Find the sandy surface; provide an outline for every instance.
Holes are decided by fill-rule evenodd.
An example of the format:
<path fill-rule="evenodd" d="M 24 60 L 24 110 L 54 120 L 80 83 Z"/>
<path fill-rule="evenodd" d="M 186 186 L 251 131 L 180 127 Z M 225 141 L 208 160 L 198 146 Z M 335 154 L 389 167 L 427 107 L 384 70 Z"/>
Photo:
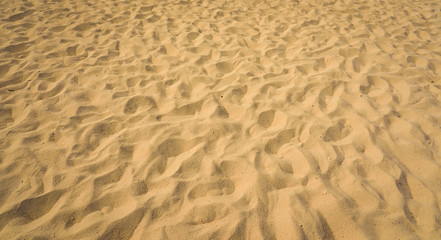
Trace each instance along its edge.
<path fill-rule="evenodd" d="M 307 239 L 441 239 L 441 1 L 376 1 L 290 1 L 225 1 L 57 0 L 2 0 L 0 11 L 0 239 Z"/>

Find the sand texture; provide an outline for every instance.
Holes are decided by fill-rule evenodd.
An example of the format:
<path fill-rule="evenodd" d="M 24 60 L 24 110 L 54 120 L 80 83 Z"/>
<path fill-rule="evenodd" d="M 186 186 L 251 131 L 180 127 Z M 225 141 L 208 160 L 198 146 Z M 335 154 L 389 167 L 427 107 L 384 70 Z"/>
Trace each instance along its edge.
<path fill-rule="evenodd" d="M 201 239 L 266 239 L 441 239 L 441 0 L 368 0 L 364 1 L 328 0 L 202 0 L 198 1 L 118 0 L 2 0 L 0 10 L 0 239 Z"/>

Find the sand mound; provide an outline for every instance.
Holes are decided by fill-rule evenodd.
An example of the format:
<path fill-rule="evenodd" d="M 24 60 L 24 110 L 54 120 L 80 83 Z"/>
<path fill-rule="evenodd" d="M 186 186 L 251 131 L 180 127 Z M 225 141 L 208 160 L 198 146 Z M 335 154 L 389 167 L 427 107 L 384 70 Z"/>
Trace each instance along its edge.
<path fill-rule="evenodd" d="M 2 1 L 0 12 L 0 239 L 441 239 L 441 5 L 440 1 L 343 1 L 221 1 L 117 1 L 18 0 Z"/>

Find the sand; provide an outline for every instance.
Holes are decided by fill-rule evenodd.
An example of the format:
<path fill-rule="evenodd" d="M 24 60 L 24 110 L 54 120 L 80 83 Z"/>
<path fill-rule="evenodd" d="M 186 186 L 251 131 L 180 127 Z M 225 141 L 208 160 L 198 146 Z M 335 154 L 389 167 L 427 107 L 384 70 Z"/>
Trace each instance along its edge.
<path fill-rule="evenodd" d="M 441 239 L 441 1 L 417 1 L 384 0 L 348 1 L 289 0 L 241 1 L 204 0 L 196 1 L 88 0 L 3 0 L 0 9 L 0 239 L 342 239 Z"/>

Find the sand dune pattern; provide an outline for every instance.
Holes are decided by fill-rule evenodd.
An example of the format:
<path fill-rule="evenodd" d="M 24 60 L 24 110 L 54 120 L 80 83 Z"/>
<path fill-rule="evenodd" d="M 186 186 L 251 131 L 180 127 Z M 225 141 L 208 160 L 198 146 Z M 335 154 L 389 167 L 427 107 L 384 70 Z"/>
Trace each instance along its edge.
<path fill-rule="evenodd" d="M 441 1 L 372 0 L 359 1 L 277 0 L 233 1 L 219 0 L 172 1 L 122 0 L 111 1 L 59 0 L 3 0 L 0 14 L 0 239 L 441 239 Z"/>

